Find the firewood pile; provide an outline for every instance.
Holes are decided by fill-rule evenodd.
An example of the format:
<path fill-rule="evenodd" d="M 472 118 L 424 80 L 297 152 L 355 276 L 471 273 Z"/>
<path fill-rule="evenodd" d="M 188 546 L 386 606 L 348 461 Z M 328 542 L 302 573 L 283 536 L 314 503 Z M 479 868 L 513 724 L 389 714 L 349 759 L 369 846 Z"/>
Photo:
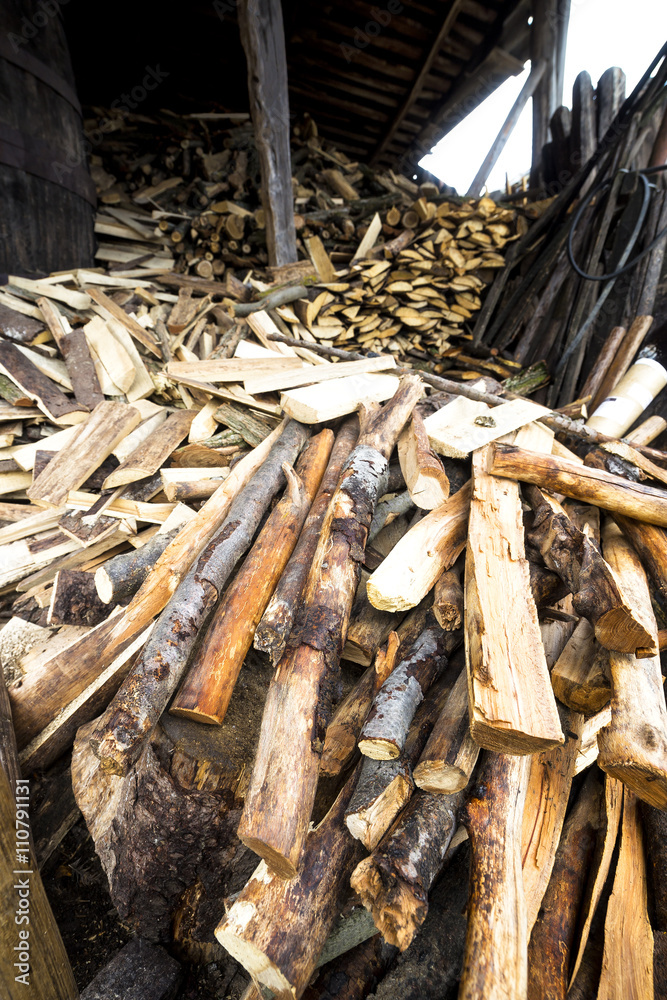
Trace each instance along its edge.
<path fill-rule="evenodd" d="M 110 270 L 81 269 L 36 280 L 12 277 L 0 293 L 0 415 L 1 419 L 0 584 L 7 623 L 0 631 L 4 686 L 0 684 L 0 882 L 6 915 L 0 971 L 3 995 L 18 996 L 13 966 L 13 913 L 22 911 L 16 879 L 31 880 L 30 970 L 60 998 L 77 997 L 76 984 L 29 845 L 26 778 L 71 752 L 71 782 L 121 919 L 147 946 L 129 945 L 82 995 L 94 998 L 125 982 L 144 981 L 151 1000 L 167 1000 L 185 963 L 235 962 L 248 983 L 244 997 L 410 997 L 597 997 L 660 996 L 667 936 L 667 716 L 659 655 L 667 643 L 667 452 L 653 446 L 667 422 L 648 408 L 667 385 L 667 369 L 650 311 L 630 313 L 617 350 L 603 344 L 590 367 L 591 392 L 554 410 L 525 396 L 549 376 L 472 342 L 473 306 L 496 308 L 502 289 L 479 295 L 503 240 L 519 260 L 533 235 L 540 270 L 544 231 L 575 195 L 566 190 L 522 236 L 521 216 L 484 199 L 460 204 L 415 191 L 401 208 L 401 231 L 373 250 L 380 228 L 354 260 L 338 261 L 321 231 L 303 239 L 309 256 L 290 274 L 235 275 L 235 259 L 218 279 L 165 269 L 163 242 Z M 233 200 L 246 182 L 216 179 L 216 170 L 243 174 L 243 159 L 226 148 L 204 184 L 181 180 L 194 196 Z M 156 169 L 137 161 L 130 175 L 136 191 L 162 184 L 168 149 Z M 124 205 L 124 186 L 112 177 L 104 206 Z M 204 159 L 190 144 L 180 146 L 182 163 Z M 355 232 L 350 258 L 368 235 Z"/>

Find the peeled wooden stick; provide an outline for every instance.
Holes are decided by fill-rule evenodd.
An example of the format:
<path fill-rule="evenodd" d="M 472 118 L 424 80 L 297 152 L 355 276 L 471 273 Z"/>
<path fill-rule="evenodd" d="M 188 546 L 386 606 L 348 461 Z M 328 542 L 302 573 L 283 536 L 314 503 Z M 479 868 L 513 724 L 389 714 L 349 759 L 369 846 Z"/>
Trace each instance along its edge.
<path fill-rule="evenodd" d="M 638 799 L 626 786 L 623 798 L 623 815 L 620 848 L 613 886 L 606 913 L 604 953 L 597 1000 L 648 1000 L 654 996 L 653 979 L 653 935 L 647 912 L 646 869 L 643 848 L 643 840 Z"/>
<path fill-rule="evenodd" d="M 111 703 L 90 742 L 103 767 L 117 774 L 124 774 L 137 759 L 184 671 L 199 630 L 218 599 L 224 585 L 239 558 L 248 548 L 259 524 L 273 497 L 284 481 L 283 462 L 292 463 L 309 434 L 304 426 L 292 421 L 288 425 L 261 468 L 234 502 L 224 523 L 181 584 L 160 617 L 142 654 Z"/>
<path fill-rule="evenodd" d="M 398 442 L 398 451 L 401 468 L 410 496 L 417 507 L 428 510 L 433 510 L 440 506 L 447 500 L 450 490 L 450 484 L 442 463 L 430 446 L 423 420 L 417 411 L 403 430 Z"/>
<path fill-rule="evenodd" d="M 469 781 L 478 758 L 480 748 L 472 739 L 469 726 L 467 680 L 466 671 L 462 670 L 434 727 L 414 773 L 415 784 L 425 791 L 433 793 L 454 793 L 465 788 Z"/>
<path fill-rule="evenodd" d="M 595 642 L 593 626 L 585 619 L 581 619 L 563 651 L 556 662 L 551 673 L 551 680 L 555 695 L 564 704 L 573 710 L 588 716 L 600 711 L 609 702 L 611 695 L 611 686 L 608 674 L 609 668 L 609 651 Z"/>
<path fill-rule="evenodd" d="M 357 683 L 338 707 L 327 729 L 320 765 L 320 775 L 332 777 L 338 775 L 353 757 L 360 731 L 374 698 L 395 667 L 400 640 L 396 632 L 391 632 L 385 648 L 380 650 L 376 656 L 374 666 L 368 668 Z"/>
<path fill-rule="evenodd" d="M 435 585 L 433 608 L 436 619 L 442 628 L 449 631 L 461 628 L 463 623 L 463 591 L 460 580 L 460 573 L 454 568 L 443 573 Z"/>
<path fill-rule="evenodd" d="M 344 464 L 347 460 L 357 438 L 358 428 L 357 417 L 352 417 L 344 423 L 336 438 L 325 474 L 302 529 L 295 549 L 280 579 L 255 632 L 254 643 L 255 648 L 269 654 L 274 665 L 278 663 L 283 653 L 287 639 L 292 628 L 308 573 L 316 550 L 325 516 Z"/>
<path fill-rule="evenodd" d="M 398 436 L 423 390 L 416 377 L 404 377 L 392 399 L 382 408 L 367 415 L 360 438 L 347 463 L 331 501 L 306 586 L 301 621 L 269 687 L 256 757 L 238 833 L 240 839 L 284 877 L 293 877 L 297 871 L 314 802 L 320 758 L 349 617 L 360 576 L 366 540 L 382 476 Z"/>
<path fill-rule="evenodd" d="M 527 947 L 525 902 L 521 868 L 520 831 L 529 763 L 528 758 L 490 753 L 479 774 L 472 797 L 463 809 L 463 820 L 471 840 L 473 855 L 466 945 L 458 1000 L 521 1000 L 527 996 Z"/>
<path fill-rule="evenodd" d="M 308 836 L 305 843 L 300 873 L 289 882 L 270 871 L 263 860 L 216 930 L 216 939 L 256 980 L 282 998 L 299 998 L 306 987 L 315 969 L 320 952 L 349 891 L 349 875 L 360 857 L 361 847 L 349 834 L 343 822 L 343 814 L 356 780 L 356 772 L 348 781 L 324 819 Z"/>
<path fill-rule="evenodd" d="M 428 514 L 408 531 L 372 575 L 367 584 L 367 592 L 370 602 L 377 608 L 390 611 L 406 610 L 416 606 L 430 590 L 444 571 L 452 566 L 464 548 L 471 492 L 470 485 L 466 484 L 440 507 Z"/>
<path fill-rule="evenodd" d="M 659 808 L 667 808 L 667 710 L 663 691 L 659 654 L 638 659 L 631 654 L 612 652 L 610 658 L 612 689 L 611 708 L 612 722 L 598 734 L 599 766 L 608 773 L 620 779 L 645 801 Z M 603 551 L 608 562 L 620 581 L 631 607 L 652 624 L 651 630 L 657 650 L 657 631 L 645 575 L 637 554 L 616 525 L 609 523 L 603 530 Z"/>
<path fill-rule="evenodd" d="M 447 656 L 460 641 L 460 634 L 444 632 L 438 624 L 433 613 L 428 613 L 424 629 L 415 643 L 380 689 L 362 729 L 359 744 L 360 751 L 365 756 L 381 760 L 395 759 L 400 755 L 413 716 L 426 691 L 447 661 Z"/>
<path fill-rule="evenodd" d="M 428 893 L 441 868 L 457 826 L 457 813 L 462 797 L 461 793 L 452 795 L 432 794 L 421 791 L 414 794 L 407 806 L 394 825 L 370 856 L 358 864 L 351 877 L 352 888 L 358 893 L 364 906 L 371 912 L 376 926 L 386 941 L 405 952 L 428 914 Z"/>
<path fill-rule="evenodd" d="M 564 742 L 540 634 L 537 612 L 531 593 L 528 564 L 525 556 L 522 511 L 518 486 L 488 474 L 486 468 L 492 446 L 488 446 L 473 453 L 473 488 L 466 555 L 465 594 L 465 636 L 471 735 L 478 744 L 488 749 L 519 754 L 534 753 Z"/>
<path fill-rule="evenodd" d="M 252 643 L 256 626 L 264 611 L 273 590 L 293 550 L 326 466 L 333 442 L 333 433 L 326 428 L 309 442 L 299 459 L 295 471 L 285 464 L 282 469 L 287 479 L 287 491 L 267 520 L 250 552 L 218 606 L 204 638 L 197 650 L 189 670 L 172 703 L 170 710 L 173 714 L 192 718 L 202 722 L 221 724 L 225 714 L 246 655 Z"/>
<path fill-rule="evenodd" d="M 637 316 L 615 350 L 606 371 L 605 375 L 595 393 L 589 409 L 592 414 L 603 400 L 610 396 L 615 386 L 629 368 L 635 355 L 640 347 L 653 322 L 653 316 Z"/>
<path fill-rule="evenodd" d="M 615 514 L 622 514 L 650 524 L 667 527 L 667 492 L 639 483 L 632 482 L 603 470 L 581 465 L 553 455 L 546 455 L 502 444 L 490 445 L 493 450 L 489 470 L 492 475 L 534 484 L 544 489 L 598 506 Z"/>
<path fill-rule="evenodd" d="M 160 556 L 176 536 L 180 528 L 176 528 L 171 531 L 156 534 L 144 545 L 125 553 L 121 553 L 107 560 L 95 571 L 95 584 L 98 595 L 103 603 L 115 605 L 132 596 L 139 588 Z"/>
<path fill-rule="evenodd" d="M 541 904 L 539 916 L 532 929 L 528 950 L 528 1000 L 543 1000 L 547 998 L 565 998 L 567 994 L 568 976 L 572 949 L 575 944 L 579 907 L 583 894 L 601 820 L 602 790 L 598 776 L 599 772 L 591 771 L 582 788 L 564 826 L 554 863 L 552 876 Z"/>
<path fill-rule="evenodd" d="M 650 647 L 652 639 L 645 622 L 629 606 L 621 587 L 594 542 L 578 529 L 555 499 L 533 486 L 526 486 L 523 493 L 535 513 L 528 537 L 540 551 L 548 567 L 557 572 L 568 586 L 573 596 L 573 606 L 576 613 L 587 618 L 594 627 L 596 637 L 601 644 L 610 649 L 634 653 L 637 648 Z"/>

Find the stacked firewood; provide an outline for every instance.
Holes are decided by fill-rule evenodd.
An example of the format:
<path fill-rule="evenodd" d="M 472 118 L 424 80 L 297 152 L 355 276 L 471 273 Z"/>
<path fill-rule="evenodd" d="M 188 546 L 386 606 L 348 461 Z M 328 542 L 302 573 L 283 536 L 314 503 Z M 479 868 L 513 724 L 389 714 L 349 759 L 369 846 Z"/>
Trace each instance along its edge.
<path fill-rule="evenodd" d="M 280 996 L 327 996 L 336 977 L 347 977 L 352 996 L 364 996 L 404 951 L 387 979 L 402 996 L 416 988 L 409 957 L 434 899 L 441 915 L 458 900 L 457 926 L 433 991 L 460 980 L 460 997 L 564 995 L 571 977 L 582 995 L 630 995 L 636 981 L 649 997 L 662 928 L 660 812 L 667 806 L 667 720 L 659 658 L 667 582 L 667 454 L 648 446 L 666 423 L 653 418 L 621 440 L 510 392 L 482 370 L 459 382 L 401 368 L 392 353 L 365 356 L 284 334 L 264 309 L 284 287 L 255 302 L 232 281 L 226 303 L 195 296 L 185 275 L 178 294 L 157 283 L 82 270 L 37 281 L 10 279 L 0 354 L 3 426 L 9 426 L 2 456 L 2 587 L 12 618 L 0 633 L 9 697 L 1 739 L 4 756 L 25 774 L 46 767 L 73 746 L 72 783 L 121 916 L 140 936 L 168 945 L 185 961 L 212 961 L 228 953 L 263 987 Z M 75 994 L 45 897 L 38 898 L 49 948 L 38 958 L 69 1000 Z M 595 369 L 617 394 L 626 370 L 603 355 Z M 469 854 L 472 862 L 466 925 L 460 923 Z M 650 316 L 632 324 L 638 342 L 651 330 Z M 303 287 L 287 285 L 297 319 Z M 9 788 L 2 788 L 5 829 L 10 810 Z"/>

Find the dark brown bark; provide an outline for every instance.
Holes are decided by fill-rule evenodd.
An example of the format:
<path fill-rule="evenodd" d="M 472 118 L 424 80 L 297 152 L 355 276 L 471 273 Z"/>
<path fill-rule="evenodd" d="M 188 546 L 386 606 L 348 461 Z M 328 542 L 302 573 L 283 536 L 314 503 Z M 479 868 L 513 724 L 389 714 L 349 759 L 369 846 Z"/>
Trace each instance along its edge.
<path fill-rule="evenodd" d="M 248 549 L 257 528 L 274 495 L 284 482 L 283 462 L 293 463 L 308 434 L 306 427 L 292 421 L 287 426 L 265 462 L 248 485 L 236 498 L 224 523 L 178 588 L 161 615 L 145 650 L 113 701 L 91 740 L 91 744 L 103 767 L 123 775 L 140 755 L 150 734 L 182 675 L 200 629 L 219 597 L 223 587 L 241 555 Z"/>
<path fill-rule="evenodd" d="M 463 619 L 463 590 L 460 579 L 461 573 L 454 568 L 445 572 L 435 584 L 433 608 L 436 619 L 442 628 L 448 631 L 453 631 L 462 627 Z"/>
<path fill-rule="evenodd" d="M 390 633 L 398 627 L 403 617 L 402 613 L 383 612 L 373 608 L 365 594 L 356 600 L 352 610 L 343 657 L 365 665 L 371 664 L 381 646 L 385 643 Z"/>
<path fill-rule="evenodd" d="M 81 1000 L 112 1000 L 116 997 L 123 997 L 123 1000 L 173 1000 L 182 976 L 180 964 L 162 948 L 139 938 L 134 938 L 115 954 L 108 964 L 98 973 L 81 994 Z"/>
<path fill-rule="evenodd" d="M 101 623 L 108 615 L 109 609 L 100 599 L 96 589 L 94 575 L 90 572 L 71 570 L 61 570 L 56 575 L 52 589 L 48 620 L 49 625 L 84 625 L 93 626 Z"/>
<path fill-rule="evenodd" d="M 15 345 L 8 342 L 1 342 L 0 347 L 0 364 L 11 380 L 33 400 L 46 415 L 56 423 L 75 424 L 85 419 L 87 412 L 76 403 L 71 401 L 52 380 L 40 372 L 30 360 L 21 353 Z"/>
<path fill-rule="evenodd" d="M 645 837 L 649 891 L 649 910 L 653 927 L 658 931 L 667 932 L 667 813 L 642 802 L 641 811 Z"/>
<path fill-rule="evenodd" d="M 292 628 L 312 561 L 314 557 L 325 516 L 344 464 L 348 458 L 358 435 L 358 423 L 355 417 L 345 422 L 338 434 L 322 482 L 302 530 L 296 547 L 286 567 L 255 633 L 254 645 L 256 649 L 268 653 L 276 666 L 282 656 L 287 639 Z"/>
<path fill-rule="evenodd" d="M 104 399 L 85 335 L 80 327 L 62 337 L 60 346 L 67 368 L 77 402 L 91 411 Z"/>
<path fill-rule="evenodd" d="M 663 599 L 667 602 L 667 530 L 612 512 L 613 518 L 636 550 L 645 568 Z"/>
<path fill-rule="evenodd" d="M 376 988 L 396 955 L 396 949 L 385 942 L 380 934 L 376 934 L 371 938 L 345 954 L 323 966 L 315 978 L 303 993 L 303 1000 L 365 1000 L 371 990 Z"/>

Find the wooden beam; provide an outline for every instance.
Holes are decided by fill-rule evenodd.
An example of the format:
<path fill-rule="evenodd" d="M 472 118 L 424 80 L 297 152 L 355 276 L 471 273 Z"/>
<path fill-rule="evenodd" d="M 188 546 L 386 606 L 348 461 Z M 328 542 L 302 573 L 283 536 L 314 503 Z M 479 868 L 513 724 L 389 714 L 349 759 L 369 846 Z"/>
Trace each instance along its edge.
<path fill-rule="evenodd" d="M 292 195 L 287 71 L 282 13 L 280 0 L 242 0 L 237 11 L 241 38 L 247 61 L 249 97 L 257 150 L 260 159 L 262 201 L 266 220 L 267 246 L 270 266 L 280 266 L 297 261 Z"/>

